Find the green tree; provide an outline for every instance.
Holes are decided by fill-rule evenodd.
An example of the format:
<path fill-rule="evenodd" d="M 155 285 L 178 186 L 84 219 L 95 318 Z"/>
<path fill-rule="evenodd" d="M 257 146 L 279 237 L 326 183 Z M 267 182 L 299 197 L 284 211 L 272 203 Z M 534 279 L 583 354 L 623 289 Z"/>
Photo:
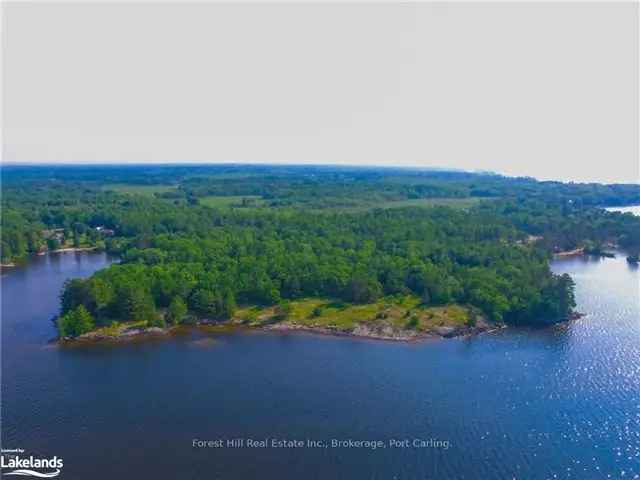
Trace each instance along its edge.
<path fill-rule="evenodd" d="M 60 243 L 57 239 L 53 238 L 49 238 L 51 239 L 47 239 L 47 246 L 49 250 L 55 250 L 59 248 L 60 248 Z"/>
<path fill-rule="evenodd" d="M 235 297 L 233 293 L 230 289 L 227 289 L 224 294 L 222 298 L 222 303 L 219 314 L 222 318 L 227 319 L 231 319 L 237 307 Z"/>
<path fill-rule="evenodd" d="M 114 291 L 112 285 L 101 278 L 97 277 L 90 280 L 88 284 L 88 295 L 92 303 L 98 311 L 99 310 L 105 308 L 114 300 Z"/>
<path fill-rule="evenodd" d="M 217 316 L 217 298 L 215 292 L 204 288 L 200 288 L 195 291 L 191 299 L 193 309 L 203 315 L 208 315 Z"/>
<path fill-rule="evenodd" d="M 274 319 L 277 321 L 282 321 L 288 318 L 291 312 L 291 305 L 289 301 L 282 301 L 275 307 L 275 314 Z"/>
<path fill-rule="evenodd" d="M 382 287 L 378 281 L 370 277 L 362 275 L 357 275 L 352 278 L 347 288 L 346 297 L 355 303 L 370 303 L 374 302 L 382 296 Z"/>
<path fill-rule="evenodd" d="M 168 311 L 168 319 L 172 324 L 176 325 L 181 324 L 188 310 L 187 305 L 181 297 L 174 297 L 169 306 Z"/>
<path fill-rule="evenodd" d="M 61 312 L 64 314 L 80 305 L 89 305 L 90 299 L 87 289 L 87 285 L 85 280 L 77 278 L 74 278 L 66 281 L 60 297 L 61 303 Z"/>
<path fill-rule="evenodd" d="M 123 285 L 120 290 L 119 301 L 121 318 L 126 321 L 142 321 L 150 323 L 156 320 L 157 314 L 153 300 L 150 293 L 146 291 L 141 287 L 133 285 Z"/>
<path fill-rule="evenodd" d="M 151 327 L 164 328 L 166 327 L 166 322 L 163 316 L 158 313 L 159 312 L 153 311 L 147 318 L 147 326 Z"/>
<path fill-rule="evenodd" d="M 95 328 L 95 322 L 92 316 L 83 305 L 79 305 L 74 309 L 59 317 L 57 321 L 58 332 L 61 337 L 75 337 L 91 331 Z"/>

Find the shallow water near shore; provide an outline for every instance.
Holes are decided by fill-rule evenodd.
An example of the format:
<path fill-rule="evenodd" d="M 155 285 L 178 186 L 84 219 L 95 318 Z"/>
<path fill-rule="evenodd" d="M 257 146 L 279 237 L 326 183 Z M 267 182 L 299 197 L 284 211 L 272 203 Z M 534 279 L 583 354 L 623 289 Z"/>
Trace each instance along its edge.
<path fill-rule="evenodd" d="M 576 281 L 577 309 L 587 316 L 568 324 L 542 329 L 509 329 L 467 338 L 404 343 L 308 334 L 185 328 L 169 338 L 126 344 L 62 348 L 47 343 L 56 334 L 49 319 L 57 312 L 59 291 L 66 278 L 88 275 L 112 261 L 103 253 L 74 252 L 44 256 L 2 274 L 2 448 L 23 448 L 26 455 L 57 456 L 65 461 L 60 478 L 343 478 L 524 479 L 561 478 L 633 478 L 640 473 L 640 312 L 639 271 L 620 255 L 613 259 L 574 257 L 555 261 L 552 268 L 559 273 L 570 273 Z M 299 448 L 226 446 L 226 439 L 314 440 L 320 446 Z M 381 440 L 385 447 L 331 447 L 331 440 Z M 193 440 L 225 440 L 222 448 L 193 448 Z M 413 447 L 413 439 L 446 441 L 437 447 Z M 410 447 L 391 446 L 390 440 L 410 439 Z"/>

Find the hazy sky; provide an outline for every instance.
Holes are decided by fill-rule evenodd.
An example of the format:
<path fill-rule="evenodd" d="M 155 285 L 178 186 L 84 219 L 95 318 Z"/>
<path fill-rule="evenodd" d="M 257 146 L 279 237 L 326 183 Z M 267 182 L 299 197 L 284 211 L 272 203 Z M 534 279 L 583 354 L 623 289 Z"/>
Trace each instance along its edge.
<path fill-rule="evenodd" d="M 637 182 L 639 177 L 638 150 L 638 3 L 500 3 L 300 5 L 150 4 L 3 4 L 3 160 L 25 162 L 265 162 L 412 165 L 491 170 L 508 174 L 583 181 Z"/>

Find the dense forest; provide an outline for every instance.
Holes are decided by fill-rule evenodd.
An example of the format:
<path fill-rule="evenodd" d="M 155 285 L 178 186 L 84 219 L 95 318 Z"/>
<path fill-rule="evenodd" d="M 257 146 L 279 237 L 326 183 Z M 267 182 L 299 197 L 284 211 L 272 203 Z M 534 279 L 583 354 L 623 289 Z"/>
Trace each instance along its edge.
<path fill-rule="evenodd" d="M 189 315 L 218 320 L 230 319 L 240 305 L 274 306 L 286 317 L 289 301 L 305 298 L 329 298 L 352 304 L 368 304 L 389 296 L 418 296 L 424 305 L 470 305 L 494 322 L 531 323 L 567 318 L 575 304 L 571 277 L 552 275 L 548 265 L 553 252 L 582 248 L 598 253 L 613 245 L 626 249 L 631 257 L 640 251 L 640 217 L 604 211 L 603 206 L 640 204 L 640 186 L 538 182 L 532 179 L 436 170 L 364 168 L 244 166 L 203 166 L 3 167 L 2 228 L 2 263 L 25 260 L 29 255 L 62 248 L 97 248 L 120 254 L 121 261 L 86 280 L 70 280 L 61 294 L 60 334 L 71 337 L 114 322 L 142 322 L 155 326 L 180 323 Z"/>

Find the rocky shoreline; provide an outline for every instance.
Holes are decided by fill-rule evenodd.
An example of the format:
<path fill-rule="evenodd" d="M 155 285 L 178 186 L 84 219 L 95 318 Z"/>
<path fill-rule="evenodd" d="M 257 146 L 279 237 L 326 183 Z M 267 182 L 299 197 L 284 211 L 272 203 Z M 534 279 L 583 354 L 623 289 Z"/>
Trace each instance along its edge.
<path fill-rule="evenodd" d="M 364 322 L 357 325 L 354 329 L 348 330 L 335 327 L 306 325 L 287 322 L 282 322 L 260 325 L 246 325 L 235 322 L 223 322 L 208 320 L 202 320 L 193 324 L 174 326 L 165 328 L 153 327 L 136 327 L 124 328 L 120 331 L 107 333 L 99 330 L 86 333 L 77 337 L 64 337 L 52 340 L 60 344 L 119 343 L 150 338 L 159 338 L 168 337 L 173 334 L 179 329 L 190 328 L 208 328 L 217 327 L 231 330 L 260 331 L 290 333 L 303 333 L 399 342 L 413 342 L 432 339 L 450 339 L 460 337 L 468 337 L 497 331 L 509 327 L 505 324 L 491 324 L 483 320 L 474 326 L 465 325 L 459 326 L 440 326 L 426 331 L 403 329 L 395 329 L 385 324 L 370 325 Z M 574 311 L 566 320 L 548 324 L 547 326 L 566 323 L 582 318 L 585 314 Z"/>
<path fill-rule="evenodd" d="M 164 328 L 154 327 L 148 327 L 144 328 L 129 328 L 117 333 L 105 333 L 98 330 L 89 332 L 75 337 L 58 337 L 55 341 L 62 344 L 85 343 L 118 342 L 124 342 L 132 340 L 137 340 L 142 338 L 155 337 L 157 338 L 170 335 L 175 327 Z"/>
<path fill-rule="evenodd" d="M 346 330 L 334 327 L 313 326 L 284 322 L 262 325 L 249 326 L 231 322 L 218 322 L 205 320 L 192 325 L 186 325 L 187 328 L 196 328 L 217 327 L 241 330 L 241 329 L 258 331 L 304 333 L 317 334 L 331 336 L 350 337 L 377 340 L 403 342 L 412 342 L 430 339 L 448 339 L 458 337 L 470 336 L 494 331 L 507 327 L 503 325 L 490 325 L 484 322 L 480 325 L 474 326 L 447 327 L 443 326 L 427 331 L 400 329 L 393 329 L 387 326 L 376 326 L 377 329 L 363 323 L 351 330 Z M 166 337 L 174 333 L 178 328 L 182 328 L 186 326 L 173 326 L 168 328 L 150 327 L 142 328 L 138 327 L 126 328 L 121 331 L 108 333 L 98 330 L 86 333 L 77 337 L 62 337 L 57 339 L 58 344 L 66 344 L 124 342 L 149 338 L 157 338 Z"/>
<path fill-rule="evenodd" d="M 331 327 L 310 326 L 283 322 L 260 327 L 261 330 L 284 332 L 297 332 L 317 334 L 332 336 L 340 336 L 362 338 L 377 340 L 404 342 L 412 342 L 429 339 L 453 338 L 458 337 L 475 335 L 492 331 L 504 328 L 503 324 L 493 326 L 486 324 L 479 326 L 448 327 L 442 326 L 428 331 L 408 330 L 406 329 L 398 330 L 387 327 L 377 328 L 372 328 L 368 325 L 362 323 L 352 330 L 347 330 Z"/>

